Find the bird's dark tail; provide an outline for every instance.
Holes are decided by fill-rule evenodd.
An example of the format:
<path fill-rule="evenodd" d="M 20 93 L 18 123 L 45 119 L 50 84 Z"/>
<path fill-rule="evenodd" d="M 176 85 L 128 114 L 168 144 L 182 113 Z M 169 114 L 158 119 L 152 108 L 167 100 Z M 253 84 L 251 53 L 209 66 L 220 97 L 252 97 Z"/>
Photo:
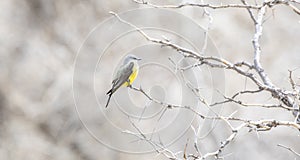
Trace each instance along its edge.
<path fill-rule="evenodd" d="M 105 108 L 107 108 L 111 98 L 112 94 L 113 94 L 112 89 L 110 90 L 106 93 L 109 97 L 108 98 Z"/>

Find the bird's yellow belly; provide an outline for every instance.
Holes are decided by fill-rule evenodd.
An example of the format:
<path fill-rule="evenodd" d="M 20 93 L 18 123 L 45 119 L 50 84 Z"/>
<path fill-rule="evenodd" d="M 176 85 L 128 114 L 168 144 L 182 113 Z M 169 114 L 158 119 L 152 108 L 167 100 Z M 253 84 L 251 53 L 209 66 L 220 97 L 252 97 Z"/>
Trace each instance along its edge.
<path fill-rule="evenodd" d="M 129 82 L 126 82 L 122 85 L 127 87 L 133 83 L 137 76 L 138 72 L 137 68 L 133 69 L 133 71 L 129 78 Z"/>

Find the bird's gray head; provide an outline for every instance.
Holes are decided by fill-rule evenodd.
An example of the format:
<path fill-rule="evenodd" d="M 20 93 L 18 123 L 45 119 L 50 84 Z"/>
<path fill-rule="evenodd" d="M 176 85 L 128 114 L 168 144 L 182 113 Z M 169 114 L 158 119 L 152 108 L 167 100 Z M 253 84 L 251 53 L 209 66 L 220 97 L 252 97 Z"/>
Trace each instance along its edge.
<path fill-rule="evenodd" d="M 130 54 L 126 56 L 124 60 L 124 63 L 122 64 L 126 64 L 131 61 L 137 61 L 142 60 L 134 55 Z"/>

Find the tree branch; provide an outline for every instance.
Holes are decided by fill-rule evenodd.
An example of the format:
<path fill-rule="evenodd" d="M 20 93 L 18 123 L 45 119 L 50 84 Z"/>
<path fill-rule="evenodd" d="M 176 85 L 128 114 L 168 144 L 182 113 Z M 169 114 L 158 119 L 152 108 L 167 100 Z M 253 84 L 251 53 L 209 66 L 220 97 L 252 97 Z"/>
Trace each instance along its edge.
<path fill-rule="evenodd" d="M 296 156 L 300 157 L 300 153 L 298 153 L 289 147 L 279 144 L 276 145 L 283 148 L 284 148 L 290 151 L 296 155 Z"/>
<path fill-rule="evenodd" d="M 177 5 L 158 5 L 145 1 L 137 0 L 133 0 L 134 2 L 138 4 L 142 4 L 150 6 L 156 8 L 170 8 L 174 9 L 186 7 L 195 7 L 206 8 L 217 9 L 234 8 L 241 8 L 258 9 L 262 7 L 263 6 L 252 5 L 236 4 L 218 5 L 204 4 L 194 3 L 190 3 L 188 2 Z"/>

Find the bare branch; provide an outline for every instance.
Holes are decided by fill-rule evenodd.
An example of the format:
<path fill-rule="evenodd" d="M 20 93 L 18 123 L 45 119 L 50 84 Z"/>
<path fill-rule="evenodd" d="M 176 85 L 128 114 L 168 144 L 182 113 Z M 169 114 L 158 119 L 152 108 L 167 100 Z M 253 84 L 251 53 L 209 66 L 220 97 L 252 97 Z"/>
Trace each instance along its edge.
<path fill-rule="evenodd" d="M 293 71 L 292 70 L 288 70 L 289 72 L 289 80 L 293 90 L 297 89 L 296 88 L 295 82 L 294 81 L 292 77 L 292 73 Z"/>
<path fill-rule="evenodd" d="M 300 153 L 299 153 L 295 151 L 291 148 L 280 144 L 277 144 L 277 146 L 284 148 L 290 151 L 296 155 L 296 156 L 300 157 Z"/>
<path fill-rule="evenodd" d="M 183 156 L 184 160 L 187 160 L 187 155 L 186 155 L 188 143 L 189 141 L 189 139 L 187 139 L 186 146 L 185 144 Z"/>
<path fill-rule="evenodd" d="M 191 91 L 197 99 L 210 109 L 213 106 L 226 103 L 235 103 L 245 107 L 279 108 L 282 108 L 293 113 L 297 121 L 285 121 L 274 119 L 250 120 L 231 116 L 233 115 L 225 116 L 219 115 L 216 113 L 212 116 L 205 115 L 195 109 L 191 106 L 179 105 L 172 104 L 167 102 L 163 102 L 153 98 L 141 88 L 137 88 L 130 86 L 131 89 L 141 93 L 151 101 L 165 107 L 164 112 L 169 109 L 176 108 L 189 110 L 202 119 L 207 119 L 226 122 L 232 133 L 217 147 L 215 151 L 205 154 L 201 154 L 198 148 L 197 141 L 197 133 L 193 125 L 191 127 L 195 135 L 194 148 L 198 154 L 188 154 L 187 148 L 189 140 L 186 143 L 182 152 L 181 152 L 183 159 L 187 159 L 191 158 L 196 159 L 203 159 L 215 157 L 217 159 L 222 158 L 221 153 L 235 138 L 241 129 L 248 129 L 249 132 L 254 131 L 257 133 L 263 131 L 269 131 L 279 126 L 289 127 L 300 130 L 299 120 L 300 122 L 298 99 L 299 101 L 299 92 L 295 83 L 292 77 L 292 70 L 289 76 L 293 91 L 282 89 L 274 85 L 264 70 L 260 60 L 262 55 L 260 40 L 263 34 L 263 25 L 267 8 L 271 8 L 276 5 L 281 4 L 289 6 L 297 13 L 299 10 L 292 3 L 298 3 L 297 1 L 289 0 L 276 0 L 266 1 L 261 4 L 251 5 L 246 2 L 246 0 L 241 0 L 242 4 L 215 5 L 199 3 L 184 3 L 177 5 L 159 5 L 139 0 L 133 0 L 135 3 L 147 5 L 156 8 L 171 8 L 173 9 L 187 7 L 199 7 L 204 9 L 204 13 L 209 17 L 209 26 L 205 33 L 207 33 L 212 22 L 212 18 L 207 9 L 242 8 L 247 10 L 255 26 L 255 29 L 252 41 L 254 50 L 253 55 L 253 64 L 244 61 L 233 63 L 221 57 L 209 56 L 204 55 L 207 43 L 207 35 L 205 35 L 204 44 L 200 53 L 181 46 L 173 42 L 166 37 L 160 39 L 154 38 L 137 26 L 123 19 L 115 13 L 110 11 L 119 21 L 132 27 L 144 37 L 148 41 L 158 45 L 165 46 L 174 50 L 184 58 L 189 58 L 193 60 L 193 64 L 185 67 L 179 67 L 179 65 L 171 59 L 169 59 L 175 67 L 175 71 L 179 71 L 186 85 Z M 219 68 L 235 72 L 238 75 L 250 80 L 253 84 L 257 85 L 257 89 L 240 91 L 230 97 L 223 95 L 224 101 L 212 103 L 210 106 L 200 94 L 199 90 L 192 85 L 184 76 L 184 71 L 203 65 L 209 66 L 211 68 Z M 278 100 L 278 104 L 256 104 L 242 101 L 238 99 L 240 95 L 256 94 L 263 92 L 271 93 L 273 98 Z M 163 153 L 167 157 L 171 159 L 177 159 L 178 153 L 174 153 L 168 150 L 166 152 L 163 145 L 152 141 L 144 135 L 142 133 L 139 129 L 135 127 L 141 135 L 137 136 L 145 140 L 150 143 L 159 153 Z M 278 145 L 279 146 L 287 149 L 299 156 L 300 154 L 287 147 Z M 239 123 L 238 127 L 233 127 L 235 123 Z"/>
<path fill-rule="evenodd" d="M 253 12 L 250 8 L 246 8 L 251 18 L 255 25 L 255 23 L 257 23 L 256 19 Z M 245 0 L 241 0 L 244 5 L 248 5 L 247 4 Z"/>
<path fill-rule="evenodd" d="M 263 82 L 260 81 L 254 74 L 244 70 L 237 66 L 222 58 L 211 56 L 204 56 L 194 51 L 180 46 L 171 42 L 172 41 L 163 40 L 152 38 L 146 34 L 146 33 L 136 26 L 120 18 L 115 12 L 109 12 L 117 17 L 120 21 L 133 27 L 145 37 L 148 41 L 165 46 L 167 46 L 177 51 L 185 57 L 194 58 L 192 59 L 198 60 L 200 64 L 204 64 L 209 66 L 213 68 L 222 68 L 234 71 L 240 75 L 244 76 L 248 78 L 257 85 L 259 89 L 269 91 L 273 97 L 283 102 L 286 106 L 295 108 L 299 108 L 298 104 L 294 103 L 292 98 L 289 96 L 293 96 L 297 95 L 297 93 L 286 91 L 274 86 L 271 82 L 262 68 L 260 61 L 260 56 L 261 52 L 259 40 L 262 34 L 262 25 L 263 17 L 266 11 L 266 5 L 259 10 L 256 26 L 254 38 L 252 42 L 255 50 L 254 53 L 254 67 L 259 75 Z M 243 64 L 242 63 L 237 64 Z"/>
<path fill-rule="evenodd" d="M 243 94 L 247 94 L 252 93 L 250 94 L 258 93 L 262 91 L 263 90 L 260 89 L 256 90 L 247 90 L 238 92 L 231 97 L 234 98 L 238 96 Z"/>
<path fill-rule="evenodd" d="M 157 5 L 149 2 L 138 0 L 133 0 L 134 2 L 139 4 L 143 4 L 156 8 L 171 8 L 173 9 L 187 7 L 195 7 L 206 8 L 217 9 L 234 8 L 243 8 L 258 9 L 262 7 L 263 6 L 252 5 L 236 4 L 218 5 L 205 4 L 193 3 L 184 3 L 177 5 Z"/>
<path fill-rule="evenodd" d="M 252 42 L 253 42 L 254 52 L 254 67 L 257 72 L 262 80 L 263 80 L 264 84 L 270 87 L 272 87 L 274 86 L 271 81 L 267 76 L 262 67 L 260 61 L 261 54 L 261 50 L 259 41 L 262 35 L 262 31 L 263 29 L 262 25 L 264 16 L 266 12 L 266 8 L 265 6 L 261 8 L 258 13 L 257 19 L 255 23 L 255 33 Z"/>
<path fill-rule="evenodd" d="M 225 100 L 220 102 L 216 102 L 216 103 L 209 105 L 212 106 L 219 105 L 221 104 L 228 103 L 232 102 L 240 105 L 246 107 L 255 107 L 272 108 L 281 108 L 285 109 L 289 111 L 292 111 L 299 110 L 292 107 L 287 107 L 281 104 L 255 104 L 251 103 L 251 104 L 246 103 L 239 100 L 236 100 L 235 98 L 239 93 L 243 94 L 244 93 L 255 93 L 259 91 L 260 91 L 262 90 L 257 90 L 255 91 L 245 91 L 239 92 L 232 96 L 233 97 L 228 97 L 224 95 L 223 96 Z"/>
<path fill-rule="evenodd" d="M 246 126 L 248 127 L 253 128 L 258 128 L 260 132 L 261 131 L 264 131 L 269 130 L 274 127 L 281 126 L 287 126 L 292 127 L 298 129 L 300 129 L 300 125 L 295 122 L 286 121 L 270 120 L 261 120 L 257 121 L 240 119 L 241 118 L 227 117 L 219 116 L 213 117 L 209 117 L 202 114 L 193 109 L 192 107 L 188 106 L 183 106 L 165 103 L 166 102 L 161 102 L 157 100 L 154 99 L 145 93 L 142 89 L 133 87 L 131 85 L 131 89 L 133 89 L 144 94 L 150 100 L 163 106 L 165 106 L 170 109 L 173 108 L 178 108 L 187 109 L 191 111 L 203 119 L 209 119 L 222 120 L 239 121 L 243 122 L 248 125 Z"/>
<path fill-rule="evenodd" d="M 198 157 L 198 159 L 205 159 L 209 157 L 215 157 L 217 159 L 221 159 L 220 154 L 226 146 L 232 142 L 237 135 L 239 130 L 246 126 L 245 122 L 244 124 L 241 125 L 235 128 L 232 128 L 232 133 L 226 140 L 222 141 L 220 146 L 216 151 L 207 153 L 201 157 Z"/>
<path fill-rule="evenodd" d="M 293 11 L 299 15 L 300 15 L 300 10 L 295 6 L 289 3 L 286 4 L 293 9 Z"/>
<path fill-rule="evenodd" d="M 162 145 L 161 143 L 155 142 L 148 138 L 147 137 L 133 122 L 129 119 L 133 127 L 137 130 L 138 134 L 127 130 L 123 131 L 123 133 L 124 133 L 135 136 L 136 137 L 141 140 L 143 140 L 150 144 L 157 153 L 162 154 L 168 158 L 174 160 L 176 160 L 177 159 L 175 154 L 171 151 Z"/>

